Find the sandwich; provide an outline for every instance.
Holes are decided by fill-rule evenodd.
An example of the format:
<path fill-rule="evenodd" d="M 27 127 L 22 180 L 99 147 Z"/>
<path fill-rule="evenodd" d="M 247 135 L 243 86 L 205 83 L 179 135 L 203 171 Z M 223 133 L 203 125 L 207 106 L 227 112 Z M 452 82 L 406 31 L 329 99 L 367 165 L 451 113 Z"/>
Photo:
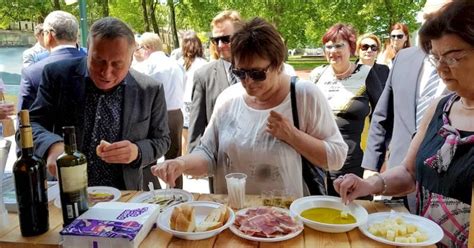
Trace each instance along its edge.
<path fill-rule="evenodd" d="M 195 211 L 193 207 L 187 204 L 182 205 L 174 208 L 170 219 L 170 228 L 177 231 L 186 232 L 193 232 L 195 228 Z"/>
<path fill-rule="evenodd" d="M 213 209 L 200 224 L 196 224 L 195 217 L 195 211 L 193 207 L 187 204 L 181 204 L 183 205 L 174 208 L 170 220 L 170 228 L 177 231 L 188 232 L 201 232 L 213 230 L 223 226 L 227 221 L 229 217 L 230 213 L 228 208 L 226 205 L 222 205 L 221 207 Z"/>
<path fill-rule="evenodd" d="M 223 226 L 227 221 L 230 213 L 226 205 L 222 205 L 221 207 L 213 209 L 206 217 L 203 222 L 197 225 L 195 231 L 198 232 L 202 232 L 216 229 Z"/>

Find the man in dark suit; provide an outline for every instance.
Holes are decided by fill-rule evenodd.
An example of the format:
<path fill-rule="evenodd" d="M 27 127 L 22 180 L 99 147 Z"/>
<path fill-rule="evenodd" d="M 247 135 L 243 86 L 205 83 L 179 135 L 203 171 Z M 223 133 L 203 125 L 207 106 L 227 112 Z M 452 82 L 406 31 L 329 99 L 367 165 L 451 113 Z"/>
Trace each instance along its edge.
<path fill-rule="evenodd" d="M 219 57 L 218 59 L 205 65 L 196 71 L 194 75 L 191 110 L 188 131 L 189 135 L 188 154 L 198 145 L 203 134 L 210 120 L 214 107 L 216 99 L 222 91 L 239 80 L 231 72 L 231 49 L 230 38 L 233 33 L 242 26 L 242 21 L 238 12 L 234 11 L 223 11 L 213 18 L 211 23 L 212 29 L 212 34 L 211 41 Z M 210 193 L 213 193 L 213 183 L 212 178 L 209 178 Z"/>
<path fill-rule="evenodd" d="M 88 158 L 88 178 L 90 186 L 101 185 L 130 190 L 142 190 L 151 181 L 159 189 L 158 179 L 151 174 L 149 167 L 168 150 L 170 142 L 167 121 L 167 112 L 163 88 L 161 83 L 130 68 L 133 53 L 136 47 L 133 33 L 127 25 L 118 19 L 108 17 L 96 21 L 91 27 L 88 39 L 88 57 L 52 63 L 45 67 L 42 80 L 36 101 L 32 105 L 30 114 L 35 142 L 35 155 L 46 159 L 49 173 L 56 175 L 56 159 L 64 150 L 64 144 L 61 135 L 63 126 L 76 126 L 77 146 Z"/>
<path fill-rule="evenodd" d="M 230 73 L 231 61 L 231 49 L 230 38 L 233 33 L 242 26 L 242 21 L 239 14 L 235 11 L 224 11 L 217 15 L 211 22 L 212 30 L 212 34 L 211 41 L 216 48 L 220 59 L 213 61 L 202 67 L 195 72 L 190 115 L 189 130 L 189 141 L 188 152 L 190 153 L 199 143 L 202 135 L 205 129 L 208 124 L 213 111 L 215 102 L 219 94 L 230 85 L 237 82 L 237 78 Z"/>
<path fill-rule="evenodd" d="M 29 109 L 36 97 L 44 66 L 50 63 L 71 58 L 82 57 L 86 55 L 85 53 L 77 49 L 76 44 L 79 25 L 76 18 L 69 13 L 62 11 L 52 11 L 45 19 L 43 24 L 42 35 L 45 47 L 49 50 L 50 54 L 48 57 L 27 67 L 22 70 L 21 78 L 18 110 Z"/>

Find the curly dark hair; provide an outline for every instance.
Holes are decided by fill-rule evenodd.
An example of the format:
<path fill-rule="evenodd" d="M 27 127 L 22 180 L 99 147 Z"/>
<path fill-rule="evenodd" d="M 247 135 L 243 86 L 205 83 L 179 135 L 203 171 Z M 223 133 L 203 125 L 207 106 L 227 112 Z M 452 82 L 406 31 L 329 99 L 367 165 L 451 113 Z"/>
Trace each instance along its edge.
<path fill-rule="evenodd" d="M 470 0 L 457 0 L 443 6 L 439 11 L 427 16 L 427 20 L 421 28 L 419 32 L 420 41 L 422 49 L 427 53 L 429 53 L 431 49 L 431 41 L 438 39 L 445 35 L 451 34 L 456 35 L 469 44 L 474 45 L 474 1 Z"/>

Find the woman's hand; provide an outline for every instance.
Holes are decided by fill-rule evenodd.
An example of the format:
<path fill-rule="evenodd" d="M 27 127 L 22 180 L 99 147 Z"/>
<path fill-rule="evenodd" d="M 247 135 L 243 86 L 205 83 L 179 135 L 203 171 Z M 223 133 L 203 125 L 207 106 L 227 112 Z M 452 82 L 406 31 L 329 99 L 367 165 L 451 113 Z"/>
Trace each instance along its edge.
<path fill-rule="evenodd" d="M 185 167 L 185 161 L 181 159 L 174 159 L 170 160 L 167 160 L 162 163 L 158 163 L 155 165 L 151 167 L 151 170 L 152 174 L 158 177 L 164 181 L 165 183 L 170 185 L 170 187 L 174 187 L 175 185 L 175 180 L 184 173 Z"/>
<path fill-rule="evenodd" d="M 337 178 L 334 182 L 334 186 L 335 190 L 339 193 L 344 203 L 350 203 L 355 199 L 359 197 L 364 196 L 371 194 L 372 190 L 372 185 L 366 181 L 354 174 L 345 174 L 347 175 L 342 175 Z"/>
<path fill-rule="evenodd" d="M 15 113 L 15 111 L 14 104 L 10 103 L 1 103 L 0 106 L 0 119 L 4 119 L 8 117 L 10 115 L 14 115 Z"/>
<path fill-rule="evenodd" d="M 296 128 L 289 120 L 279 113 L 274 111 L 271 111 L 269 116 L 267 120 L 267 126 L 266 131 L 268 132 L 275 137 L 287 143 L 291 143 L 289 141 L 293 136 L 294 138 L 294 131 Z"/>

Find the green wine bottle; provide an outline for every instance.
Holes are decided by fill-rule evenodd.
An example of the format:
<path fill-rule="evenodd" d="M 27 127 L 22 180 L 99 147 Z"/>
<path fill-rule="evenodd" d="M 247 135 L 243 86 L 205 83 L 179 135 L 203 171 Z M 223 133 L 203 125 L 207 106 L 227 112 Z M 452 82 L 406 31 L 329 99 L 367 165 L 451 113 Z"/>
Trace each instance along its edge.
<path fill-rule="evenodd" d="M 19 115 L 20 127 L 21 149 L 21 155 L 15 163 L 13 167 L 13 171 L 15 182 L 15 186 L 18 208 L 20 229 L 23 236 L 32 236 L 44 233 L 49 230 L 49 217 L 47 191 L 46 168 L 44 161 L 34 156 L 32 130 L 29 118 L 29 112 L 26 110 L 22 110 Z"/>
<path fill-rule="evenodd" d="M 74 126 L 63 126 L 64 148 L 64 153 L 59 156 L 57 160 L 58 174 L 60 189 L 61 206 L 62 208 L 64 226 L 68 225 L 80 215 L 88 210 L 88 200 L 87 187 L 88 183 L 87 170 L 87 161 L 85 155 L 81 153 L 77 150 L 75 131 Z"/>

